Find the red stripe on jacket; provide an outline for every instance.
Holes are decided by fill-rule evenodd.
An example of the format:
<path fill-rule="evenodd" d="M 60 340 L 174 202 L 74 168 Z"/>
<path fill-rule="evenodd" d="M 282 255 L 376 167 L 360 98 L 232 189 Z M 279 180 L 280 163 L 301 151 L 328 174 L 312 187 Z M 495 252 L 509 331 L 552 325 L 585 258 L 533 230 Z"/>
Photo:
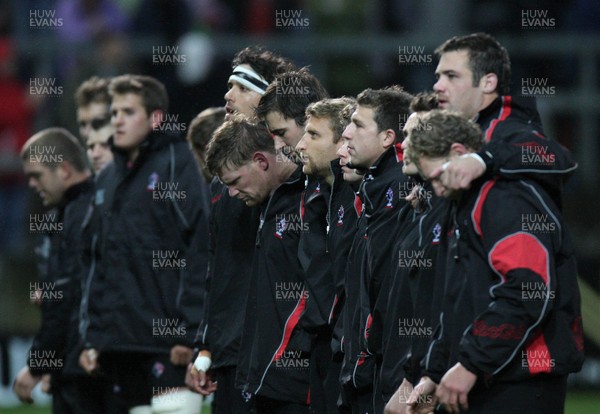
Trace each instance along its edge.
<path fill-rule="evenodd" d="M 488 193 L 495 183 L 495 180 L 485 182 L 481 188 L 471 215 L 475 231 L 479 236 L 482 236 L 481 223 L 481 217 L 483 206 L 486 200 Z"/>
<path fill-rule="evenodd" d="M 488 128 L 485 133 L 485 141 L 488 142 L 490 141 L 493 133 L 499 122 L 506 120 L 510 115 L 512 111 L 512 96 L 504 96 L 500 99 L 502 99 L 502 106 L 498 118 L 492 120 Z"/>
<path fill-rule="evenodd" d="M 301 315 L 305 309 L 306 305 L 306 299 L 305 290 L 303 289 L 301 297 L 295 308 L 290 316 L 287 321 L 284 330 L 284 335 L 283 340 L 280 346 L 274 356 L 273 361 L 274 362 L 280 359 L 284 353 L 289 343 L 292 333 L 294 329 L 297 325 L 299 321 Z"/>

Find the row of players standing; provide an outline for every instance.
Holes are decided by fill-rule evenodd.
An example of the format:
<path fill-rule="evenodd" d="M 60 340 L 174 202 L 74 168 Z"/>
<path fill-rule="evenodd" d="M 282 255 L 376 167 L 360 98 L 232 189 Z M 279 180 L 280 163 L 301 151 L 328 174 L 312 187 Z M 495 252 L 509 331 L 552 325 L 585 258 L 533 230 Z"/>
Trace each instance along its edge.
<path fill-rule="evenodd" d="M 503 200 L 487 205 L 501 186 L 485 187 L 485 201 L 478 199 L 477 234 L 493 234 L 493 242 L 457 236 L 468 233 L 472 224 L 452 221 L 473 207 L 434 196 L 431 186 L 414 175 L 432 179 L 440 196 L 474 184 L 465 194 L 475 194 L 491 178 L 535 186 L 536 199 L 562 229 L 560 198 L 563 182 L 575 167 L 564 149 L 544 137 L 535 108 L 507 94 L 511 67 L 505 50 L 491 37 L 479 34 L 449 40 L 440 47 L 435 98 L 419 97 L 413 103 L 412 112 L 424 113 L 437 106 L 461 112 L 464 118 L 436 112 L 409 120 L 412 96 L 396 87 L 364 91 L 356 98 L 328 99 L 326 91 L 306 69 L 295 70 L 289 62 L 262 49 L 245 49 L 235 57 L 225 107 L 227 122 L 216 132 L 200 165 L 221 179 L 211 182 L 210 247 L 206 244 L 207 197 L 200 188 L 200 178 L 183 143 L 155 136 L 167 104 L 155 98 L 165 94 L 153 81 L 142 77 L 121 77 L 111 81 L 114 161 L 98 175 L 94 198 L 96 220 L 102 231 L 93 232 L 92 270 L 84 285 L 82 306 L 78 315 L 82 365 L 92 372 L 102 366 L 109 392 L 130 412 L 147 412 L 150 401 L 181 409 L 194 398 L 176 393 L 194 345 L 198 352 L 188 370 L 190 387 L 204 395 L 216 390 L 216 412 L 382 412 L 386 402 L 390 413 L 407 408 L 424 409 L 433 403 L 432 384 L 438 384 L 438 397 L 447 408 L 457 410 L 471 388 L 455 391 L 460 367 L 477 379 L 476 410 L 502 409 L 531 394 L 529 386 L 546 380 L 551 398 L 532 402 L 560 410 L 564 402 L 565 376 L 581 366 L 581 323 L 572 249 L 567 234 L 535 242 L 509 237 L 516 220 L 500 206 Z M 436 139 L 446 135 L 464 143 L 465 119 L 476 119 L 486 141 L 483 148 L 472 142 L 464 155 L 425 175 L 419 152 L 403 160 L 402 137 L 404 150 L 415 140 L 417 149 L 427 131 Z M 496 294 L 482 298 L 494 282 L 495 271 L 509 281 L 507 292 L 525 286 L 560 292 L 554 303 L 539 299 L 528 306 L 504 308 L 506 297 Z M 533 168 L 522 163 L 522 146 L 546 147 L 555 160 Z M 518 369 L 531 348 L 551 350 L 543 357 L 557 362 L 551 367 Z M 511 239 L 490 265 L 479 263 L 466 252 L 488 253 L 504 238 Z M 542 257 L 508 260 L 525 247 L 532 256 L 545 250 L 549 264 L 546 274 L 528 262 L 538 263 Z M 162 257 L 185 259 L 185 268 L 157 269 L 151 265 Z M 407 327 L 415 321 L 433 329 L 439 319 L 439 333 L 410 334 Z M 477 291 L 467 293 L 448 281 L 451 269 Z M 181 328 L 166 335 L 154 335 L 160 325 Z M 464 257 L 459 272 L 445 256 Z M 517 380 L 508 398 L 497 389 Z M 501 309 L 487 318 L 480 314 L 487 305 Z M 491 273 L 478 282 L 469 270 Z M 209 260 L 207 284 L 200 274 Z M 420 261 L 405 260 L 417 251 Z M 506 221 L 500 232 L 488 230 Z M 448 315 L 459 313 L 464 319 L 450 319 Z M 195 342 L 190 334 L 200 324 Z M 489 334 L 508 330 L 507 336 Z M 450 159 L 449 152 L 436 158 Z"/>

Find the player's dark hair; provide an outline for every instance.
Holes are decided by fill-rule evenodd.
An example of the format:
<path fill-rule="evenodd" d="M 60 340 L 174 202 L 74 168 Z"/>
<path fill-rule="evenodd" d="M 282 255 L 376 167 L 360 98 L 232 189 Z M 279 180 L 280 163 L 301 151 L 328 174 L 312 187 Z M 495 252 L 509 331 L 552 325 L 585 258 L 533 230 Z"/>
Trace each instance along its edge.
<path fill-rule="evenodd" d="M 439 108 L 438 107 L 438 100 L 436 92 L 421 92 L 414 96 L 409 108 L 411 113 L 414 112 L 424 112 Z"/>
<path fill-rule="evenodd" d="M 252 67 L 252 69 L 264 78 L 267 82 L 271 83 L 275 78 L 277 74 L 293 70 L 295 67 L 288 59 L 281 56 L 260 46 L 251 46 L 243 49 L 234 56 L 232 63 L 232 68 L 242 64 L 246 64 Z"/>
<path fill-rule="evenodd" d="M 113 78 L 109 85 L 109 90 L 110 96 L 132 93 L 139 96 L 148 116 L 150 116 L 153 111 L 158 110 L 165 112 L 168 110 L 168 95 L 165 87 L 161 82 L 154 78 L 149 76 L 127 74 Z"/>
<path fill-rule="evenodd" d="M 400 86 L 395 85 L 377 90 L 370 89 L 366 89 L 357 96 L 357 105 L 370 108 L 374 110 L 374 119 L 380 131 L 391 129 L 395 132 L 396 142 L 401 141 L 403 136 L 401 129 L 402 124 L 398 119 L 407 119 L 409 114 L 409 106 L 414 96 L 405 91 Z"/>
<path fill-rule="evenodd" d="M 306 120 L 306 116 L 305 112 L 308 105 L 312 103 L 329 97 L 328 93 L 317 78 L 309 72 L 307 68 L 300 68 L 302 69 L 287 72 L 277 75 L 274 81 L 270 84 L 265 93 L 261 98 L 255 112 L 258 119 L 264 119 L 268 113 L 276 111 L 281 113 L 285 119 L 294 119 L 295 123 L 300 127 L 304 126 Z"/>
<path fill-rule="evenodd" d="M 75 99 L 77 107 L 81 108 L 92 103 L 100 103 L 109 105 L 111 100 L 108 90 L 110 79 L 93 76 L 82 83 L 77 89 L 75 93 Z"/>

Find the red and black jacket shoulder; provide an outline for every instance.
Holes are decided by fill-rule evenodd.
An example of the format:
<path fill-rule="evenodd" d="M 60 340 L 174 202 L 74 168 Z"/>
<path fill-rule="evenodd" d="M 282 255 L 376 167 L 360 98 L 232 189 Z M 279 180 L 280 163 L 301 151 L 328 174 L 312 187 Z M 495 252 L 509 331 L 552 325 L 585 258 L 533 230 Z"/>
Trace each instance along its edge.
<path fill-rule="evenodd" d="M 486 178 L 492 178 L 499 175 L 507 179 L 528 179 L 536 181 L 553 199 L 560 208 L 563 188 L 577 167 L 577 163 L 572 158 L 570 152 L 556 141 L 547 137 L 544 133 L 536 106 L 535 98 L 527 98 L 508 95 L 499 97 L 489 106 L 479 113 L 477 121 L 483 132 L 485 144 L 479 154 L 487 165 Z"/>

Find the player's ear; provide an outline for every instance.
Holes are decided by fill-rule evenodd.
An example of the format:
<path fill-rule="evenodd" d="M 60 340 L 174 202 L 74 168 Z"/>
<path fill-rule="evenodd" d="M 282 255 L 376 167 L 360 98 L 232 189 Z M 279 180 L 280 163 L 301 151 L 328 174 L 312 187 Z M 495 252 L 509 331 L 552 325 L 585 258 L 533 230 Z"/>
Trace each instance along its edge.
<path fill-rule="evenodd" d="M 484 93 L 492 93 L 496 92 L 498 84 L 498 78 L 496 74 L 494 73 L 489 73 L 485 75 L 480 79 L 480 85 L 482 88 Z"/>
<path fill-rule="evenodd" d="M 257 151 L 253 155 L 252 161 L 256 163 L 259 167 L 260 169 L 264 171 L 268 170 L 269 166 L 269 160 L 265 154 Z"/>
<path fill-rule="evenodd" d="M 387 129 L 387 130 L 380 132 L 384 134 L 382 138 L 382 146 L 386 149 L 390 147 L 395 144 L 396 139 L 396 135 L 394 130 L 391 129 Z"/>
<path fill-rule="evenodd" d="M 451 145 L 450 152 L 450 157 L 459 156 L 466 154 L 473 151 L 471 151 L 461 143 L 454 143 Z"/>

